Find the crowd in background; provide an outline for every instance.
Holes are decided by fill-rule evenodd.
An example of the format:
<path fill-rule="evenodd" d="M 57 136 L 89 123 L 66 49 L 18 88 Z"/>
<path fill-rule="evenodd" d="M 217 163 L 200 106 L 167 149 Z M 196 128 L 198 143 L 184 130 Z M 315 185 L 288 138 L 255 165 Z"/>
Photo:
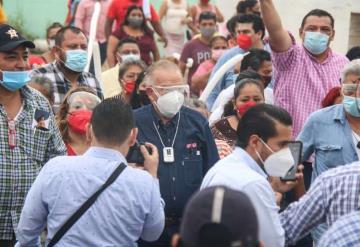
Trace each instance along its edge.
<path fill-rule="evenodd" d="M 360 46 L 353 47 L 344 55 L 330 49 L 335 35 L 335 21 L 331 13 L 319 8 L 304 14 L 299 30 L 300 42 L 296 42 L 295 35 L 288 31 L 272 0 L 240 0 L 232 17 L 223 15 L 220 2 L 215 3 L 205 0 L 189 5 L 186 0 L 163 0 L 158 11 L 148 0 L 69 0 L 65 23 L 53 22 L 46 30 L 47 50 L 41 54 L 34 53 L 35 44 L 3 20 L 0 31 L 0 246 L 115 246 L 229 247 L 282 246 L 360 246 Z M 95 40 L 99 53 L 89 57 L 89 38 L 94 10 L 99 5 L 100 9 Z"/>

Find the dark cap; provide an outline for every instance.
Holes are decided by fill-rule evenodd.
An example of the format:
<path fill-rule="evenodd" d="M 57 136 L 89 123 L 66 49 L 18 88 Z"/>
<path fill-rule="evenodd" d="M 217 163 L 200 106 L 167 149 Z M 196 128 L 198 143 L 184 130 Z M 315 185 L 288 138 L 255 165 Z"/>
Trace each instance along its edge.
<path fill-rule="evenodd" d="M 180 231 L 182 245 L 188 247 L 212 247 L 216 246 L 227 247 L 238 247 L 257 246 L 259 242 L 258 237 L 258 222 L 255 210 L 248 196 L 242 192 L 233 190 L 225 187 L 209 187 L 195 194 L 190 200 L 185 209 Z"/>
<path fill-rule="evenodd" d="M 9 51 L 10 51 L 16 48 L 21 45 L 23 45 L 29 48 L 35 48 L 35 47 L 34 43 L 26 39 L 12 27 L 9 25 L 5 24 L 1 24 L 0 27 L 0 52 Z"/>

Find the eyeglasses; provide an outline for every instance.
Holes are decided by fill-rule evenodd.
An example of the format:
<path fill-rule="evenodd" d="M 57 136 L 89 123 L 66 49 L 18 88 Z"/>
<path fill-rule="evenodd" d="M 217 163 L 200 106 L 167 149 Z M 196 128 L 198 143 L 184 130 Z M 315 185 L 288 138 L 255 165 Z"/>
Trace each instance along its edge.
<path fill-rule="evenodd" d="M 360 97 L 360 84 L 346 84 L 346 83 L 342 85 L 342 94 L 345 96 L 357 96 L 359 95 Z"/>
<path fill-rule="evenodd" d="M 189 85 L 180 85 L 176 86 L 153 86 L 159 94 L 159 95 L 163 95 L 174 91 L 177 91 L 181 93 L 186 97 L 189 97 L 190 93 Z"/>
<path fill-rule="evenodd" d="M 15 121 L 13 120 L 8 120 L 8 142 L 10 149 L 11 149 L 15 148 L 16 144 L 16 130 Z"/>
<path fill-rule="evenodd" d="M 101 101 L 100 98 L 95 95 L 91 93 L 85 92 L 76 92 L 72 94 L 71 95 L 67 101 L 70 110 L 71 109 L 84 109 L 93 110 L 97 104 L 98 105 Z"/>

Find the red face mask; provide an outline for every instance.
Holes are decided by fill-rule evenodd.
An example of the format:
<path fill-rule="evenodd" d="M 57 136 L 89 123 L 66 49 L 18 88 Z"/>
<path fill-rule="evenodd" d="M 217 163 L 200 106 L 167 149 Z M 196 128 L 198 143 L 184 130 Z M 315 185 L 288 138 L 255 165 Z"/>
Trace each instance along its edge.
<path fill-rule="evenodd" d="M 70 113 L 69 112 L 68 120 L 68 124 L 71 130 L 78 134 L 85 135 L 86 133 L 86 127 L 88 123 L 90 123 L 91 118 L 92 116 L 92 112 L 88 110 L 80 109 L 82 110 L 77 110 Z"/>
<path fill-rule="evenodd" d="M 124 81 L 124 89 L 126 94 L 132 94 L 134 90 L 135 86 L 135 81 Z"/>
<path fill-rule="evenodd" d="M 244 50 L 246 51 L 250 49 L 252 45 L 252 41 L 250 36 L 248 35 L 243 34 L 239 34 L 237 37 L 237 42 L 239 47 Z"/>
<path fill-rule="evenodd" d="M 257 103 L 253 101 L 248 101 L 248 102 L 243 104 L 238 107 L 237 108 L 237 113 L 241 116 L 243 116 L 247 110 L 251 107 L 256 105 Z"/>

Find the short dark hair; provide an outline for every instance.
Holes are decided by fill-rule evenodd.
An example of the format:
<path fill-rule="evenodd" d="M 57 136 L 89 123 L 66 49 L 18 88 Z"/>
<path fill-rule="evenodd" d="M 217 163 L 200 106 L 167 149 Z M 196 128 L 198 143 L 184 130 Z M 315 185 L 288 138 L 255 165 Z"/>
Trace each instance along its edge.
<path fill-rule="evenodd" d="M 264 95 L 264 88 L 263 84 L 260 80 L 249 78 L 245 78 L 240 81 L 238 81 L 235 85 L 233 97 L 233 100 L 231 100 L 224 106 L 224 117 L 225 117 L 237 114 L 236 113 L 234 109 L 233 102 L 234 99 L 235 101 L 241 93 L 242 90 L 248 85 L 254 85 L 259 88 L 259 89 L 262 93 L 263 97 Z"/>
<path fill-rule="evenodd" d="M 46 33 L 46 38 L 48 38 L 50 30 L 56 28 L 62 28 L 63 26 L 62 24 L 58 22 L 56 22 L 52 23 L 48 28 L 47 26 Z"/>
<path fill-rule="evenodd" d="M 249 54 L 246 55 L 241 62 L 240 71 L 244 71 L 250 68 L 255 71 L 258 71 L 264 61 L 271 61 L 271 54 L 267 51 L 263 49 L 253 48 L 249 50 Z"/>
<path fill-rule="evenodd" d="M 216 14 L 212 12 L 208 11 L 204 11 L 206 12 L 201 12 L 200 16 L 199 17 L 199 23 L 203 20 L 214 20 L 216 23 Z"/>
<path fill-rule="evenodd" d="M 55 45 L 60 46 L 61 46 L 62 43 L 64 39 L 64 35 L 66 31 L 70 30 L 72 32 L 76 34 L 82 33 L 86 37 L 85 33 L 79 28 L 78 27 L 70 26 L 64 26 L 66 27 L 62 27 L 57 33 L 55 37 Z"/>
<path fill-rule="evenodd" d="M 246 9 L 251 8 L 253 8 L 258 2 L 258 0 L 246 0 L 244 1 L 239 1 L 239 3 L 237 5 L 236 9 L 238 14 L 245 14 L 246 10 Z"/>
<path fill-rule="evenodd" d="M 360 46 L 357 46 L 353 47 L 349 50 L 348 51 L 346 54 L 346 57 L 351 61 L 356 59 L 360 59 Z"/>
<path fill-rule="evenodd" d="M 264 37 L 265 33 L 265 28 L 264 23 L 261 17 L 257 15 L 253 14 L 238 14 L 229 20 L 227 27 L 232 34 L 236 36 L 235 32 L 235 28 L 238 22 L 239 23 L 252 23 L 253 25 L 254 32 L 257 33 L 260 31 L 262 31 L 262 38 Z"/>
<path fill-rule="evenodd" d="M 113 97 L 104 100 L 93 109 L 91 121 L 92 129 L 95 136 L 98 141 L 102 143 L 120 145 L 127 139 L 131 131 L 134 127 L 134 119 L 132 109 L 130 105 L 122 101 L 120 97 Z"/>
<path fill-rule="evenodd" d="M 138 44 L 136 40 L 132 38 L 126 37 L 128 38 L 124 38 L 120 40 L 117 46 L 116 51 L 117 51 L 122 48 L 123 45 L 128 44 L 136 44 L 138 47 Z"/>
<path fill-rule="evenodd" d="M 304 17 L 301 24 L 301 28 L 303 28 L 305 24 L 307 18 L 311 16 L 324 17 L 329 17 L 331 21 L 331 27 L 334 28 L 334 19 L 332 15 L 328 12 L 324 10 L 320 9 L 314 9 L 312 10 L 304 16 Z"/>
<path fill-rule="evenodd" d="M 280 123 L 287 126 L 292 126 L 292 119 L 289 113 L 285 110 L 279 107 L 267 104 L 259 104 L 252 107 L 244 114 L 239 122 L 237 129 L 237 143 L 236 145 L 244 149 L 248 146 L 249 139 L 253 135 L 258 135 L 265 143 L 269 139 L 278 135 L 276 128 L 276 123 Z"/>
<path fill-rule="evenodd" d="M 235 81 L 235 84 L 237 84 L 242 80 L 248 78 L 261 81 L 262 79 L 262 78 L 257 72 L 250 70 L 243 70 L 245 71 L 241 71 Z"/>

